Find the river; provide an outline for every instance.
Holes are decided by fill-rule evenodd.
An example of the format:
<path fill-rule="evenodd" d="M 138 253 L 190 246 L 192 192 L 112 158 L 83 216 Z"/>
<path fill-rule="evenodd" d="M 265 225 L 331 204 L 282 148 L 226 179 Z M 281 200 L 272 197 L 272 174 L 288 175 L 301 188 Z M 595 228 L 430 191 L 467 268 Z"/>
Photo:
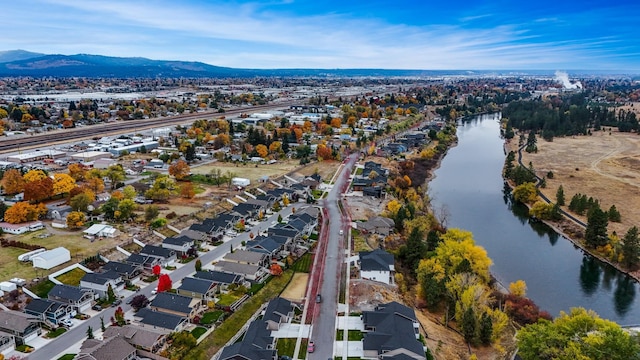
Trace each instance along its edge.
<path fill-rule="evenodd" d="M 640 325 L 640 308 L 639 285 L 633 279 L 590 256 L 542 223 L 529 222 L 526 207 L 512 203 L 505 188 L 501 173 L 505 158 L 503 141 L 500 137 L 499 113 L 479 116 L 457 126 L 458 145 L 450 149 L 428 185 L 431 202 L 436 213 L 445 215 L 445 225 L 450 228 L 459 228 L 471 231 L 477 244 L 485 248 L 493 262 L 491 272 L 506 288 L 510 283 L 520 279 L 527 283 L 527 296 L 555 317 L 562 311 L 568 312 L 571 307 L 582 307 L 596 311 L 600 316 L 623 325 Z"/>

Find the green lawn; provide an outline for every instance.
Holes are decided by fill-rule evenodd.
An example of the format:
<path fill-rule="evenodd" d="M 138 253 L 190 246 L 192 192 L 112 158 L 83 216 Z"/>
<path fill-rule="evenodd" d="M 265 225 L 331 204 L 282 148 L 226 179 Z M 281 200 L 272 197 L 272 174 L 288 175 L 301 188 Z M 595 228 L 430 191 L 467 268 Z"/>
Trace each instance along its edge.
<path fill-rule="evenodd" d="M 75 268 L 71 270 L 56 277 L 56 279 L 64 284 L 75 286 L 79 286 L 81 278 L 85 275 L 87 275 L 85 271 L 79 268 Z"/>
<path fill-rule="evenodd" d="M 312 257 L 310 253 L 305 253 L 302 257 L 295 262 L 291 267 L 291 269 L 297 272 L 309 273 L 312 263 L 313 258 Z"/>
<path fill-rule="evenodd" d="M 226 344 L 263 304 L 278 296 L 285 288 L 293 275 L 293 271 L 287 270 L 279 277 L 275 277 L 258 293 L 250 298 L 234 313 L 228 318 L 206 338 L 197 346 L 192 349 L 183 358 L 187 359 L 202 360 L 209 359 L 220 349 Z"/>
<path fill-rule="evenodd" d="M 66 354 L 62 356 L 61 357 L 57 359 L 59 360 L 73 360 L 75 358 L 76 354 Z"/>
<path fill-rule="evenodd" d="M 219 317 L 222 316 L 223 312 L 222 310 L 218 310 L 211 312 L 204 313 L 200 321 L 201 324 L 211 324 L 218 320 Z"/>
<path fill-rule="evenodd" d="M 233 293 L 230 293 L 226 294 L 220 294 L 218 298 L 219 298 L 218 302 L 216 304 L 220 305 L 221 306 L 229 306 L 239 299 L 240 299 L 240 297 L 232 294 Z"/>
<path fill-rule="evenodd" d="M 298 338 L 279 338 L 276 345 L 278 355 L 281 356 L 285 355 L 293 358 L 294 356 L 295 346 L 297 339 Z"/>
<path fill-rule="evenodd" d="M 50 281 L 51 280 L 46 279 L 31 287 L 28 289 L 37 295 L 42 298 L 47 298 L 47 296 L 49 292 L 55 285 L 56 284 Z"/>
<path fill-rule="evenodd" d="M 57 329 L 49 332 L 46 335 L 47 338 L 55 338 L 59 336 L 67 331 L 65 328 L 61 327 Z"/>
<path fill-rule="evenodd" d="M 202 327 L 197 327 L 191 331 L 191 334 L 197 339 L 199 339 L 207 330 L 206 328 Z"/>

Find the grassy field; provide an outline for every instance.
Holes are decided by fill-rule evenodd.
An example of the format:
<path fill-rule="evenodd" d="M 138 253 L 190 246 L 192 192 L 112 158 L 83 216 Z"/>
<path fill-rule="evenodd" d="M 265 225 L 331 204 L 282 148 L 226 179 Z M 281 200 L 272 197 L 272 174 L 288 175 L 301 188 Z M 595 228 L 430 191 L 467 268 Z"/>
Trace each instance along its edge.
<path fill-rule="evenodd" d="M 75 268 L 67 272 L 56 277 L 56 279 L 64 284 L 75 286 L 79 285 L 82 278 L 86 273 L 85 271 L 79 268 Z"/>
<path fill-rule="evenodd" d="M 38 238 L 37 235 L 47 232 L 46 230 L 42 230 L 25 234 L 5 236 L 9 239 L 20 241 L 29 244 L 36 244 L 45 248 L 50 249 L 62 246 L 69 250 L 72 258 L 71 261 L 60 266 L 49 270 L 36 269 L 32 267 L 32 263 L 28 262 L 22 263 L 17 260 L 18 255 L 28 252 L 27 250 L 23 249 L 9 247 L 0 249 L 0 279 L 7 279 L 15 277 L 23 278 L 29 280 L 38 277 L 43 277 L 68 265 L 72 262 L 80 261 L 87 257 L 95 255 L 97 252 L 114 248 L 116 243 L 113 239 L 107 239 L 94 241 L 93 243 L 82 237 L 82 232 L 66 232 L 59 234 L 55 234 L 46 238 Z"/>
<path fill-rule="evenodd" d="M 288 356 L 293 358 L 295 349 L 295 345 L 297 340 L 297 338 L 279 338 L 276 345 L 278 355 L 283 356 Z"/>
<path fill-rule="evenodd" d="M 227 171 L 235 174 L 235 176 L 250 179 L 252 184 L 256 184 L 262 176 L 276 177 L 294 170 L 299 166 L 299 160 L 284 160 L 277 163 L 268 165 L 264 164 L 247 164 L 245 165 L 233 163 L 218 162 L 201 166 L 191 168 L 191 172 L 195 174 L 208 174 L 215 169 L 220 169 L 224 175 Z"/>
<path fill-rule="evenodd" d="M 293 275 L 293 271 L 287 269 L 282 276 L 273 278 L 259 293 L 253 296 L 239 309 L 228 318 L 205 339 L 188 353 L 184 354 L 183 358 L 188 359 L 209 359 L 219 350 L 223 347 L 263 304 L 278 296 L 285 287 Z"/>
<path fill-rule="evenodd" d="M 311 254 L 307 252 L 291 266 L 291 269 L 297 272 L 309 273 L 313 260 Z"/>

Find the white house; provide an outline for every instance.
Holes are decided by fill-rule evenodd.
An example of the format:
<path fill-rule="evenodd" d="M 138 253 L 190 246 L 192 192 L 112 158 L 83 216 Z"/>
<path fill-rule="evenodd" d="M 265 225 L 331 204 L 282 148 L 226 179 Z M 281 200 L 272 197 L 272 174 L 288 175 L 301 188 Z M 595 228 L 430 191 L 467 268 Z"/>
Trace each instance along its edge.
<path fill-rule="evenodd" d="M 88 235 L 87 236 L 91 238 L 100 237 L 115 237 L 116 229 L 109 225 L 105 224 L 95 224 L 82 232 Z"/>
<path fill-rule="evenodd" d="M 368 252 L 359 252 L 360 277 L 364 279 L 368 279 L 381 282 L 388 284 L 394 284 L 395 267 L 394 266 L 394 258 L 392 254 L 380 249 L 378 249 Z"/>
<path fill-rule="evenodd" d="M 44 269 L 50 269 L 61 264 L 65 263 L 71 259 L 69 250 L 63 247 L 59 247 L 48 251 L 42 252 L 32 257 L 33 267 Z"/>
<path fill-rule="evenodd" d="M 13 224 L 5 222 L 0 222 L 0 227 L 4 233 L 14 234 L 19 235 L 17 234 L 22 234 L 30 231 L 34 231 L 44 229 L 43 223 L 39 221 L 34 221 L 32 222 L 23 223 L 17 224 Z"/>

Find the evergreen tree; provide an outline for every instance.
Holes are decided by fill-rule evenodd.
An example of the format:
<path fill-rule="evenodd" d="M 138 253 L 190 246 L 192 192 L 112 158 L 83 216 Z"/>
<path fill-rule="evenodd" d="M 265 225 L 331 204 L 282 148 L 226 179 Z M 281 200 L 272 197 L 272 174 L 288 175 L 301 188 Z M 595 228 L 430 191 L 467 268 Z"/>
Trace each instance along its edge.
<path fill-rule="evenodd" d="M 595 207 L 589 211 L 587 218 L 587 226 L 585 232 L 585 240 L 588 246 L 595 248 L 595 247 L 602 246 L 606 245 L 608 243 L 607 226 L 608 225 L 607 214 L 598 207 Z"/>
<path fill-rule="evenodd" d="M 526 144 L 525 151 L 530 153 L 535 152 L 537 152 L 537 141 L 535 133 L 532 129 L 529 133 Z"/>
<path fill-rule="evenodd" d="M 556 193 L 556 202 L 558 206 L 564 206 L 565 204 L 565 199 L 563 187 L 564 186 L 560 185 Z"/>
<path fill-rule="evenodd" d="M 104 322 L 104 319 L 101 315 L 100 320 L 101 330 L 104 332 L 106 329 Z"/>
<path fill-rule="evenodd" d="M 461 329 L 465 339 L 467 342 L 472 343 L 475 341 L 476 329 L 476 321 L 474 312 L 472 307 L 468 307 L 466 311 L 464 312 L 461 325 Z"/>
<path fill-rule="evenodd" d="M 608 215 L 608 220 L 612 222 L 620 222 L 621 220 L 621 216 L 617 209 L 615 205 L 612 205 L 608 211 L 607 213 Z"/>
<path fill-rule="evenodd" d="M 415 276 L 418 265 L 421 259 L 423 259 L 426 254 L 426 245 L 423 240 L 423 234 L 419 228 L 414 227 L 408 237 L 406 244 L 401 247 L 398 256 L 405 266 Z"/>
<path fill-rule="evenodd" d="M 434 251 L 437 247 L 438 245 L 441 241 L 439 234 L 436 230 L 430 230 L 427 236 L 427 251 Z"/>
<path fill-rule="evenodd" d="M 113 289 L 111 285 L 112 284 L 108 284 L 107 293 L 107 299 L 109 302 L 113 302 L 115 299 L 115 294 Z"/>
<path fill-rule="evenodd" d="M 493 334 L 493 326 L 491 317 L 484 311 L 480 320 L 480 340 L 483 345 L 488 345 L 491 343 L 491 339 Z"/>
<path fill-rule="evenodd" d="M 195 263 L 195 270 L 197 271 L 201 271 L 202 269 L 202 263 L 200 259 L 197 259 Z"/>
<path fill-rule="evenodd" d="M 638 228 L 635 226 L 628 230 L 623 239 L 622 251 L 623 257 L 623 263 L 627 268 L 631 269 L 635 268 L 638 263 L 640 255 L 640 239 L 638 233 Z"/>
<path fill-rule="evenodd" d="M 94 337 L 93 330 L 91 326 L 90 325 L 87 329 L 86 333 L 87 335 L 87 339 L 94 339 Z"/>

